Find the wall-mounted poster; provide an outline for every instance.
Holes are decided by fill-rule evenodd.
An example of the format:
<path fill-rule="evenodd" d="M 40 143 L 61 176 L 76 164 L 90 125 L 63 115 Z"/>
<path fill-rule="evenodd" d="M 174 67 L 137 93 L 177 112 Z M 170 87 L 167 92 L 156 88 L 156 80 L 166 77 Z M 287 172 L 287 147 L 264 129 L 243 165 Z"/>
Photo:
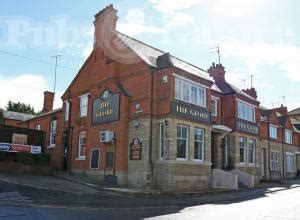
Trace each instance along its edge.
<path fill-rule="evenodd" d="M 142 158 L 142 143 L 138 138 L 134 138 L 132 142 L 131 144 L 130 142 L 130 160 L 141 160 Z"/>

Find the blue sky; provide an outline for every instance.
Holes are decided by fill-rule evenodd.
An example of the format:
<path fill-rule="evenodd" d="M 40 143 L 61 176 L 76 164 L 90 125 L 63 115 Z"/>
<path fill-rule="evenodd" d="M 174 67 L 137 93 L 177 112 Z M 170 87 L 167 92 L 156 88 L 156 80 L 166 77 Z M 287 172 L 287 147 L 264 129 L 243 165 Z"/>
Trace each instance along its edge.
<path fill-rule="evenodd" d="M 127 34 L 194 64 L 204 69 L 208 69 L 212 62 L 217 60 L 217 54 L 211 49 L 219 43 L 221 52 L 221 62 L 225 67 L 227 80 L 242 88 L 250 86 L 250 74 L 254 75 L 254 86 L 258 92 L 259 99 L 263 106 L 269 107 L 276 106 L 284 102 L 291 109 L 300 107 L 299 88 L 300 78 L 298 67 L 300 60 L 300 49 L 299 26 L 300 2 L 295 0 L 279 0 L 275 1 L 267 0 L 179 0 L 111 1 L 87 0 L 83 1 L 69 0 L 45 0 L 41 1 L 35 0 L 20 1 L 16 0 L 1 0 L 0 21 L 0 83 L 2 90 L 0 97 L 0 107 L 4 107 L 9 99 L 30 103 L 38 110 L 42 109 L 43 90 L 53 90 L 54 70 L 54 55 L 61 54 L 57 75 L 57 98 L 55 104 L 56 108 L 60 106 L 59 98 L 75 75 L 91 51 L 93 39 L 93 15 L 112 2 L 118 11 L 119 18 L 117 29 Z M 31 58 L 39 62 L 27 59 L 23 57 Z"/>

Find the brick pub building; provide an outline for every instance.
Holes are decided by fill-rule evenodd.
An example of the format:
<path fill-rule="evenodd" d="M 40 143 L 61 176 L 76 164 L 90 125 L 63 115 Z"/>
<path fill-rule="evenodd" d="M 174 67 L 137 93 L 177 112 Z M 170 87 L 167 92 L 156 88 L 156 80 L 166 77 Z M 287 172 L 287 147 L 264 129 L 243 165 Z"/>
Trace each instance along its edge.
<path fill-rule="evenodd" d="M 115 180 L 120 184 L 143 187 L 150 186 L 170 191 L 175 190 L 198 190 L 210 188 L 215 175 L 232 177 L 236 175 L 241 179 L 251 177 L 249 187 L 265 178 L 270 178 L 269 156 L 273 149 L 268 133 L 269 121 L 278 127 L 278 139 L 274 140 L 274 150 L 282 152 L 280 161 L 285 162 L 284 152 L 289 152 L 293 158 L 299 147 L 299 135 L 295 131 L 299 121 L 293 121 L 286 111 L 276 116 L 277 110 L 263 110 L 259 105 L 255 88 L 241 90 L 225 81 L 225 69 L 221 64 L 213 65 L 206 71 L 121 33 L 116 31 L 117 11 L 110 5 L 95 15 L 94 49 L 62 97 L 63 105 L 62 109 L 52 110 L 54 93 L 45 92 L 43 114 L 25 121 L 20 125 L 47 131 L 47 150 L 52 156 L 53 168 L 68 169 L 75 173 L 83 173 L 95 178 Z M 283 132 L 283 128 L 291 132 L 292 140 L 287 144 L 279 134 Z M 289 159 L 289 168 L 293 171 L 291 175 L 284 174 L 287 177 L 294 176 L 297 169 L 294 159 Z M 282 142 L 285 150 L 280 151 Z M 283 165 L 281 174 L 286 170 Z"/>

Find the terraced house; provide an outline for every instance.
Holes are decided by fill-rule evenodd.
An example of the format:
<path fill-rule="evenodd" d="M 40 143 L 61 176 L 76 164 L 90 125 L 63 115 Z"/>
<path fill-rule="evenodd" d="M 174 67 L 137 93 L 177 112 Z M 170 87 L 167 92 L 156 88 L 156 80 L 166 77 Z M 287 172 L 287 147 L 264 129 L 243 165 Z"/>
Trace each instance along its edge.
<path fill-rule="evenodd" d="M 117 11 L 110 5 L 95 15 L 94 49 L 62 97 L 63 103 L 62 109 L 52 110 L 54 93 L 46 92 L 44 98 L 44 110 L 42 114 L 25 121 L 21 125 L 46 131 L 48 151 L 52 156 L 53 167 L 57 169 L 68 169 L 75 173 L 82 173 L 98 179 L 102 179 L 132 186 L 144 187 L 148 186 L 170 191 L 184 191 L 208 189 L 212 187 L 221 188 L 238 188 L 238 183 L 251 187 L 263 179 L 289 178 L 296 175 L 298 160 L 296 156 L 299 146 L 298 121 L 280 109 L 267 110 L 261 108 L 254 88 L 241 90 L 226 81 L 224 67 L 220 64 L 214 64 L 206 71 L 169 54 L 130 37 L 116 30 Z M 274 136 L 275 129 L 278 136 Z"/>

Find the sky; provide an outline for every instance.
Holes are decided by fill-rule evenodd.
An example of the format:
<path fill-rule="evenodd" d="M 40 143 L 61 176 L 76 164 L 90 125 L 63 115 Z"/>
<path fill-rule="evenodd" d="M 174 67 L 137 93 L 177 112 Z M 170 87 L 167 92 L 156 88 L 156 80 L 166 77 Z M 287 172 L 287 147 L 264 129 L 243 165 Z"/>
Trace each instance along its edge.
<path fill-rule="evenodd" d="M 227 80 L 242 89 L 250 87 L 250 75 L 253 75 L 253 85 L 258 93 L 258 98 L 262 106 L 271 108 L 284 104 L 291 110 L 300 106 L 300 75 L 299 71 L 300 57 L 300 33 L 299 25 L 300 15 L 300 1 L 294 0 L 184 0 L 147 0 L 143 1 L 131 0 L 119 0 L 113 1 L 101 0 L 28 0 L 24 1 L 14 0 L 1 0 L 0 8 L 0 107 L 5 107 L 9 99 L 30 104 L 38 111 L 42 109 L 43 97 L 43 92 L 48 90 L 53 92 L 55 64 L 55 55 L 60 55 L 58 62 L 55 107 L 61 107 L 60 98 L 92 50 L 93 38 L 93 28 L 94 15 L 106 6 L 112 3 L 118 11 L 118 17 L 117 30 L 122 32 L 187 61 L 203 69 L 208 69 L 212 62 L 219 62 L 215 47 L 219 44 L 220 48 L 221 62 L 225 67 Z"/>

